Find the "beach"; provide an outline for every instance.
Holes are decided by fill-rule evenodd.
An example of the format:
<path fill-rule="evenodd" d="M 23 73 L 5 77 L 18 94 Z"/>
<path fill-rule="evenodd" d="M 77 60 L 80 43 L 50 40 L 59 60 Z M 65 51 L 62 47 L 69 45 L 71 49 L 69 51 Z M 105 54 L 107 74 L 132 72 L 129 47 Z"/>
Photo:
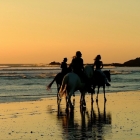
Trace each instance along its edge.
<path fill-rule="evenodd" d="M 46 140 L 72 140 L 74 139 L 79 140 L 83 139 L 84 140 L 93 140 L 91 139 L 100 140 L 120 140 L 118 139 L 125 140 L 140 140 L 140 135 L 139 131 L 140 129 L 140 91 L 129 91 L 125 92 L 108 93 L 106 94 L 107 102 L 105 103 L 103 98 L 103 94 L 99 94 L 99 98 L 98 105 L 95 101 L 92 105 L 89 94 L 86 95 L 86 108 L 80 110 L 80 103 L 79 105 L 80 95 L 71 98 L 74 103 L 74 110 L 66 113 L 65 108 L 65 101 L 63 98 L 59 108 L 57 105 L 56 97 L 48 98 L 43 98 L 39 100 L 33 101 L 2 103 L 0 105 L 0 125 L 1 123 L 0 138 L 2 140 L 17 140 L 21 139 L 26 140 L 41 140 L 39 139 Z M 94 94 L 94 101 L 96 97 Z"/>

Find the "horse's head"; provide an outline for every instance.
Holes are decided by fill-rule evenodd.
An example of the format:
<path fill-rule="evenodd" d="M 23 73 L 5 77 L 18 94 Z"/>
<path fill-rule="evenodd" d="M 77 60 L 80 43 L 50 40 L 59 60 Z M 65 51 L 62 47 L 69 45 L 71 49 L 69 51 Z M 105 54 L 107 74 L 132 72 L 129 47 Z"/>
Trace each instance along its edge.
<path fill-rule="evenodd" d="M 105 70 L 104 73 L 106 76 L 109 82 L 111 82 L 111 77 L 110 70 Z"/>

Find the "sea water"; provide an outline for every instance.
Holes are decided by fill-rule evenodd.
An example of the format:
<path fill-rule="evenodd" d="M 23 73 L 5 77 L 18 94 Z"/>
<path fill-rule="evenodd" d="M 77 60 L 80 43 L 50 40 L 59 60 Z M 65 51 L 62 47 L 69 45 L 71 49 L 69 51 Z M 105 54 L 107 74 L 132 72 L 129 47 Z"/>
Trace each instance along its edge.
<path fill-rule="evenodd" d="M 0 103 L 11 102 L 29 101 L 33 100 L 37 100 L 43 98 L 52 97 L 56 97 L 57 91 L 56 85 L 55 81 L 51 88 L 51 90 L 46 90 L 46 86 L 52 81 L 56 74 L 60 72 L 61 70 L 58 66 L 32 67 L 33 66 L 26 67 L 22 66 L 18 67 L 13 67 L 1 66 L 0 69 Z M 106 87 L 106 92 L 113 93 L 111 94 L 118 92 L 133 91 L 140 90 L 140 67 L 107 67 L 103 69 L 110 70 L 111 74 L 111 83 L 110 81 L 111 86 L 110 87 Z M 100 91 L 101 95 L 103 93 L 102 89 L 101 87 Z M 80 94 L 77 90 L 76 94 Z"/>

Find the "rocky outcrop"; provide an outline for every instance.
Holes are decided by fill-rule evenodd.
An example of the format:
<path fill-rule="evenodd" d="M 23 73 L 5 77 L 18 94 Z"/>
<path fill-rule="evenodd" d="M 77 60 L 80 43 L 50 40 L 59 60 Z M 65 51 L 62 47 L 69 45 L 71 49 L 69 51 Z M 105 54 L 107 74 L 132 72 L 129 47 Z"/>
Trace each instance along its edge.
<path fill-rule="evenodd" d="M 137 66 L 135 67 L 140 66 L 140 57 L 138 58 L 127 61 L 123 63 L 123 66 Z"/>
<path fill-rule="evenodd" d="M 60 63 L 58 62 L 52 61 L 54 62 L 49 63 L 49 65 L 60 65 Z"/>

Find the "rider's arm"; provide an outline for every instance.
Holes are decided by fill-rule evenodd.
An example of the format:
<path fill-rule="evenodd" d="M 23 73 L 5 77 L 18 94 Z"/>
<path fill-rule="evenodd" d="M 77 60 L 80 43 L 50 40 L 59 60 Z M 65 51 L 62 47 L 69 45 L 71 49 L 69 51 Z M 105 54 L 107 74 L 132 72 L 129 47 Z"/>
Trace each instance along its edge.
<path fill-rule="evenodd" d="M 103 66 L 103 62 L 101 60 L 101 67 L 100 67 L 102 70 Z"/>
<path fill-rule="evenodd" d="M 96 66 L 95 62 L 94 61 L 93 68 L 94 70 Z"/>
<path fill-rule="evenodd" d="M 84 63 L 82 58 L 82 69 L 84 72 Z"/>

